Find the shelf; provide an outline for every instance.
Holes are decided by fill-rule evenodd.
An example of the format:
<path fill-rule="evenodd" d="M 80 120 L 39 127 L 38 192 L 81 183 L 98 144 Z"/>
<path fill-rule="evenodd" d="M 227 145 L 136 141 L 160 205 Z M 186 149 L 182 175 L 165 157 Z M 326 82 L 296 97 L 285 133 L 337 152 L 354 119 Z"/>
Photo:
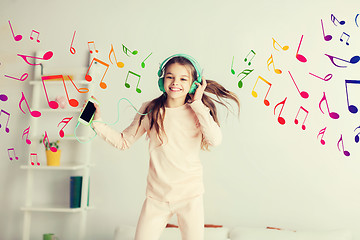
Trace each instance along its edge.
<path fill-rule="evenodd" d="M 85 167 L 90 167 L 95 166 L 92 164 L 83 164 L 79 165 L 70 165 L 52 166 L 46 166 L 48 165 L 42 166 L 24 165 L 20 166 L 21 169 L 34 170 L 79 170 L 87 168 Z"/>
<path fill-rule="evenodd" d="M 58 207 L 22 207 L 21 210 L 23 211 L 40 212 L 57 212 L 62 213 L 60 212 L 67 213 L 75 213 L 82 212 L 84 211 L 93 209 L 94 207 L 76 208 Z"/>

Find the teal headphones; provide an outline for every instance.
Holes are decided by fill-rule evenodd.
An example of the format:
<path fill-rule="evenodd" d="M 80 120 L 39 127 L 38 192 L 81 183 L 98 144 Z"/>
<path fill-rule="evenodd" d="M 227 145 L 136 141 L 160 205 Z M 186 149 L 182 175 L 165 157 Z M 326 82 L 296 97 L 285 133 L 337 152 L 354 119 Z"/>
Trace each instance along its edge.
<path fill-rule="evenodd" d="M 158 76 L 159 78 L 158 83 L 159 89 L 163 92 L 165 92 L 164 83 L 164 79 L 163 75 L 164 67 L 169 60 L 175 57 L 180 56 L 178 57 L 183 57 L 190 61 L 191 63 L 194 67 L 196 72 L 197 77 L 198 78 L 194 80 L 190 88 L 189 93 L 190 94 L 194 94 L 197 87 L 198 86 L 194 83 L 196 82 L 201 83 L 202 79 L 202 74 L 200 66 L 196 60 L 192 57 L 188 55 L 184 54 L 175 54 L 165 59 L 161 64 L 158 72 Z"/>

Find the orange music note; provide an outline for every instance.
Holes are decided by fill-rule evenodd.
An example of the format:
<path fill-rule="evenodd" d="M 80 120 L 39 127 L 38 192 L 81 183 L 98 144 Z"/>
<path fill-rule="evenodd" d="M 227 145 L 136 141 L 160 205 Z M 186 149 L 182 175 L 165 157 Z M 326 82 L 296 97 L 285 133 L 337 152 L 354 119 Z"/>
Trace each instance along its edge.
<path fill-rule="evenodd" d="M 138 81 L 136 87 L 136 91 L 139 93 L 141 93 L 141 89 L 139 88 L 138 87 L 140 80 L 141 76 L 140 75 L 135 73 L 131 71 L 128 71 L 127 78 L 126 76 L 125 86 L 128 88 L 130 88 L 130 84 L 128 83 L 127 83 L 129 75 L 129 73 L 137 77 L 138 77 Z"/>
<path fill-rule="evenodd" d="M 10 78 L 21 81 L 25 81 L 27 79 L 28 75 L 28 73 L 24 73 L 20 78 L 10 77 L 12 76 L 5 75 L 3 76 Z"/>
<path fill-rule="evenodd" d="M 31 165 L 35 165 L 33 158 L 34 156 L 36 158 L 36 162 L 37 166 L 40 166 L 40 164 L 38 160 L 38 157 L 36 153 L 30 153 L 30 157 Z"/>
<path fill-rule="evenodd" d="M 301 91 L 301 93 L 290 72 L 291 71 L 288 71 L 290 76 L 291 77 L 293 82 L 301 97 L 305 99 L 309 97 L 309 94 L 305 91 Z"/>
<path fill-rule="evenodd" d="M 31 140 L 28 139 L 29 132 L 30 128 L 30 125 L 28 128 L 23 131 L 22 140 L 23 138 L 26 134 L 26 143 L 30 145 L 31 144 Z"/>
<path fill-rule="evenodd" d="M 15 36 L 14 32 L 12 28 L 12 26 L 10 22 L 10 20 L 8 20 L 12 34 L 15 41 L 20 41 L 22 39 L 22 35 L 20 35 L 20 34 Z"/>
<path fill-rule="evenodd" d="M 263 81 L 264 82 L 269 85 L 269 87 L 265 96 L 264 100 L 264 104 L 267 106 L 271 105 L 270 104 L 270 102 L 266 99 L 272 85 L 272 84 L 263 78 L 264 77 L 259 76 L 256 81 L 254 86 L 252 90 L 252 96 L 256 98 L 258 95 L 256 91 L 254 90 L 257 84 L 259 79 Z"/>
<path fill-rule="evenodd" d="M 306 57 L 300 54 L 299 55 L 299 50 L 302 42 L 303 36 L 302 34 L 301 38 L 296 54 L 296 58 L 301 62 L 307 62 L 307 61 Z"/>
<path fill-rule="evenodd" d="M 73 47 L 73 43 L 76 31 L 75 30 L 73 36 L 72 41 L 70 47 L 70 52 L 73 54 L 77 53 L 76 52 L 75 48 Z"/>
<path fill-rule="evenodd" d="M 115 60 L 116 63 L 119 68 L 120 68 L 124 67 L 124 63 L 122 62 L 118 62 L 113 48 L 113 46 L 111 43 L 111 49 L 109 55 L 109 59 L 112 64 L 113 64 L 111 60 L 111 54 L 113 53 Z"/>
<path fill-rule="evenodd" d="M 57 149 L 55 147 L 51 147 L 50 144 L 50 142 L 46 131 L 45 130 L 45 135 L 43 139 L 43 143 L 45 147 L 45 148 L 49 148 L 52 152 L 57 152 Z M 47 145 L 49 146 L 46 146 Z"/>
<path fill-rule="evenodd" d="M 342 133 L 341 136 L 337 144 L 338 150 L 343 152 L 344 155 L 346 156 L 350 156 L 350 152 L 345 150 L 344 147 L 344 143 L 342 137 Z M 341 151 L 339 146 L 339 145 L 341 141 L 342 145 L 342 150 Z"/>
<path fill-rule="evenodd" d="M 28 64 L 33 66 L 38 65 L 42 64 L 41 63 L 37 64 L 33 64 L 28 61 L 27 58 L 30 58 L 44 60 L 48 60 L 52 58 L 53 54 L 53 52 L 51 51 L 49 51 L 44 54 L 43 58 L 36 57 L 30 56 L 20 54 L 16 54 L 19 56 Z"/>
<path fill-rule="evenodd" d="M 17 161 L 19 159 L 16 155 L 14 148 L 9 148 L 8 150 L 7 148 L 9 159 L 12 160 L 13 160 L 13 157 L 10 156 L 10 152 L 13 152 L 14 157 Z"/>
<path fill-rule="evenodd" d="M 309 74 L 318 78 L 325 81 L 329 81 L 332 77 L 333 75 L 332 74 L 328 74 L 323 78 L 320 77 L 314 74 L 309 72 Z"/>
<path fill-rule="evenodd" d="M 37 40 L 35 40 L 39 43 L 40 42 L 39 37 L 40 33 L 38 31 L 32 30 L 30 37 L 31 40 L 35 39 L 32 37 L 33 32 L 34 33 L 38 34 Z"/>
<path fill-rule="evenodd" d="M 325 91 L 323 94 L 323 96 L 319 104 L 320 111 L 324 114 L 323 110 L 321 109 L 321 105 L 323 101 L 325 101 L 329 115 L 332 119 L 338 119 L 340 117 L 338 113 L 334 112 L 330 112 L 330 111 L 327 100 L 325 95 Z"/>
<path fill-rule="evenodd" d="M 247 55 L 244 60 L 244 62 L 247 62 L 248 60 L 248 56 L 251 54 L 253 54 L 252 58 L 249 60 L 248 64 L 250 67 L 252 59 L 255 57 L 256 53 L 252 50 L 250 50 L 250 51 Z"/>
<path fill-rule="evenodd" d="M 94 52 L 90 49 L 90 45 L 91 43 L 94 47 L 95 52 L 97 53 L 100 52 L 96 49 L 94 41 L 89 41 L 88 43 L 88 47 L 91 54 L 92 53 Z"/>
<path fill-rule="evenodd" d="M 254 69 L 250 70 L 251 69 L 246 69 L 244 70 L 240 73 L 239 73 L 237 77 L 241 76 L 240 75 L 240 74 L 244 74 L 245 76 L 240 79 L 238 83 L 238 87 L 241 88 L 242 88 L 243 84 L 242 80 L 250 74 Z"/>
<path fill-rule="evenodd" d="M 65 123 L 65 124 L 61 129 L 59 132 L 60 137 L 63 138 L 64 136 L 64 132 L 63 130 L 65 127 L 70 121 L 73 117 L 69 118 L 70 117 L 65 118 L 58 124 L 58 128 L 61 123 Z"/>
<path fill-rule="evenodd" d="M 277 104 L 274 109 L 274 114 L 275 116 L 275 111 L 278 106 L 281 105 L 282 105 L 280 112 L 278 116 L 278 119 L 277 119 L 280 124 L 283 125 L 285 124 L 285 120 L 284 118 L 280 116 L 283 110 L 285 103 L 287 99 L 287 96 L 285 99 Z"/>
<path fill-rule="evenodd" d="M 0 111 L 0 116 L 2 112 L 3 113 L 7 115 L 7 122 L 5 127 L 5 131 L 8 133 L 9 133 L 8 122 L 9 124 L 10 114 L 9 113 L 3 110 Z M 1 129 L 1 125 L 0 123 L 0 127 Z"/>
<path fill-rule="evenodd" d="M 103 80 L 109 68 L 109 64 L 106 63 L 96 58 L 93 58 L 92 62 L 91 63 L 85 76 L 85 79 L 90 82 L 91 80 L 92 82 L 92 78 L 89 74 L 89 71 L 94 61 L 95 61 L 105 66 L 106 68 L 106 69 L 103 75 L 99 84 L 102 89 L 108 88 L 107 87 L 107 86 L 105 82 L 103 82 Z"/>
<path fill-rule="evenodd" d="M 283 47 L 273 38 L 272 37 L 273 41 L 273 46 L 275 50 L 279 51 L 275 46 L 276 43 L 281 49 L 285 51 L 289 49 L 289 46 L 285 46 Z"/>
<path fill-rule="evenodd" d="M 31 116 L 36 117 L 40 117 L 41 115 L 42 114 L 38 111 L 31 111 L 28 103 L 25 97 L 23 91 L 22 93 L 22 97 L 19 103 L 19 107 L 21 111 L 25 114 L 25 113 L 21 107 L 22 102 L 25 101 L 26 104 L 31 115 Z"/>
<path fill-rule="evenodd" d="M 123 52 L 128 56 L 129 56 L 128 54 L 128 50 L 131 54 L 135 55 L 139 52 L 137 50 L 131 51 L 125 46 L 122 44 L 123 48 Z"/>
<path fill-rule="evenodd" d="M 307 110 L 301 106 L 298 111 L 294 121 L 296 125 L 297 124 L 299 123 L 298 118 L 297 120 L 300 110 L 303 110 L 306 114 L 306 115 L 302 124 L 302 129 L 304 130 L 306 129 L 305 122 L 309 113 L 308 110 Z"/>
<path fill-rule="evenodd" d="M 274 72 L 278 74 L 280 74 L 283 72 L 279 69 L 276 69 L 274 63 L 272 53 L 270 57 L 267 61 L 267 65 L 269 66 L 267 66 L 269 71 L 270 71 L 269 67 L 272 63 L 274 70 Z"/>
<path fill-rule="evenodd" d="M 325 140 L 323 140 L 324 135 L 327 127 L 324 128 L 320 130 L 318 136 L 317 134 L 317 139 L 321 134 L 322 136 L 320 142 L 322 145 L 325 145 Z"/>

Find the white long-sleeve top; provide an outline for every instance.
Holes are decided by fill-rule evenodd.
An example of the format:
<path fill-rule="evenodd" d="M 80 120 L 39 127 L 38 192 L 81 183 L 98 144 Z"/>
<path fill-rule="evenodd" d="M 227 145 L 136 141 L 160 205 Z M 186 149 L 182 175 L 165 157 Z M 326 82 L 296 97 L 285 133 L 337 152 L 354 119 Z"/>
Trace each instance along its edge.
<path fill-rule="evenodd" d="M 199 157 L 201 146 L 202 135 L 209 146 L 215 146 L 221 143 L 222 136 L 220 128 L 213 119 L 208 108 L 199 100 L 174 108 L 165 108 L 164 125 L 164 129 L 166 136 L 162 136 L 163 142 L 162 145 L 154 128 L 150 130 L 150 122 L 147 116 L 144 117 L 138 129 L 140 114 L 137 113 L 132 123 L 122 132 L 118 132 L 107 125 L 100 120 L 92 122 L 95 130 L 103 139 L 117 148 L 123 150 L 128 148 L 146 132 L 149 139 L 149 150 L 150 158 L 146 194 L 149 197 L 165 202 L 172 202 L 197 196 L 204 193 L 202 164 Z M 144 103 L 138 112 L 143 112 L 148 103 Z"/>

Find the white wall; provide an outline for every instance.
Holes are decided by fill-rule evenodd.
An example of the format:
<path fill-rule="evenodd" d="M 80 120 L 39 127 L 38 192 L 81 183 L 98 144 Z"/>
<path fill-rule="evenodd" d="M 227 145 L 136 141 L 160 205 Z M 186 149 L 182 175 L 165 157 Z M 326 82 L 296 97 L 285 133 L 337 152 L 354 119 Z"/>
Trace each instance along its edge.
<path fill-rule="evenodd" d="M 199 61 L 207 78 L 216 80 L 237 94 L 241 101 L 241 112 L 239 120 L 233 115 L 226 116 L 225 111 L 220 111 L 224 138 L 222 145 L 202 154 L 205 172 L 205 198 L 206 222 L 212 224 L 279 227 L 298 230 L 307 229 L 351 229 L 355 239 L 360 239 L 359 143 L 354 142 L 354 137 L 360 130 L 354 131 L 360 124 L 359 114 L 348 112 L 344 84 L 345 79 L 359 80 L 359 64 L 337 63 L 348 67 L 336 68 L 324 54 L 328 54 L 348 60 L 359 53 L 360 28 L 354 20 L 360 9 L 358 1 L 199 1 L 85 1 L 81 3 L 74 1 L 17 1 L 3 0 L 0 4 L 0 93 L 9 96 L 8 102 L 0 102 L 0 108 L 11 113 L 9 134 L 0 128 L 0 187 L 2 194 L 0 201 L 0 239 L 21 239 L 23 217 L 19 209 L 24 203 L 25 172 L 18 167 L 28 162 L 27 147 L 21 136 L 29 121 L 28 116 L 20 112 L 18 105 L 22 90 L 27 96 L 31 93 L 29 84 L 4 77 L 4 75 L 19 76 L 26 72 L 32 75 L 33 68 L 25 64 L 16 54 L 30 54 L 38 50 L 55 52 L 48 65 L 54 67 L 84 67 L 88 52 L 87 41 L 95 41 L 98 52 L 97 57 L 109 63 L 108 55 L 112 43 L 119 59 L 126 64 L 121 70 L 111 65 L 105 79 L 109 87 L 105 91 L 98 86 L 99 80 L 94 82 L 95 94 L 101 102 L 103 119 L 113 122 L 116 118 L 116 104 L 119 98 L 128 97 L 136 106 L 159 95 L 156 72 L 160 62 L 171 54 L 182 52 L 192 55 Z M 144 137 L 129 150 L 120 152 L 98 139 L 94 139 L 92 155 L 96 165 L 92 172 L 91 200 L 96 208 L 88 214 L 88 239 L 110 239 L 117 224 L 135 224 L 144 198 L 148 160 L 147 143 Z M 63 214 L 40 214 L 33 217 L 32 238 L 39 238 L 43 232 L 53 231 L 61 237 L 72 239 L 76 217 Z M 249 67 L 243 60 L 251 49 L 257 52 L 250 68 L 255 70 L 245 79 L 243 88 L 237 88 L 237 74 Z M 142 94 L 123 87 L 128 69 L 140 73 Z M 264 84 L 257 86 L 258 99 L 250 94 L 259 75 L 273 84 L 268 96 L 270 107 L 262 103 L 266 89 Z M 331 110 L 340 114 L 340 119 L 334 120 L 319 111 L 319 104 L 325 91 Z M 135 112 L 123 104 L 120 123 L 114 128 L 122 130 L 131 120 Z M 305 130 L 293 123 L 300 105 L 309 111 Z M 348 90 L 351 103 L 360 107 L 360 86 L 354 85 Z M 274 112 L 275 105 L 286 98 L 287 100 L 282 115 L 286 120 L 285 126 L 276 122 L 280 107 Z M 267 61 L 272 53 L 275 65 L 284 72 L 280 75 L 268 70 Z M 309 93 L 309 99 L 301 99 L 287 71 L 292 74 L 299 88 Z M 351 154 L 348 158 L 337 149 L 337 143 L 342 133 L 345 147 Z M 295 55 L 302 35 L 303 39 L 300 51 L 308 60 L 305 64 L 296 60 Z M 140 52 L 137 56 L 128 57 L 122 53 L 122 44 Z M 273 48 L 272 38 L 291 48 L 287 51 L 278 51 Z M 15 33 L 23 35 L 23 41 L 15 42 L 10 31 L 8 20 L 12 23 Z M 20 161 L 9 161 L 7 148 L 15 148 Z M 29 34 L 34 29 L 40 32 L 40 44 L 30 40 Z M 334 37 L 328 42 L 323 40 L 320 19 L 324 22 L 325 31 Z M 326 82 L 311 76 L 309 72 L 322 76 L 332 73 L 334 78 Z M 320 129 L 327 127 L 324 147 L 317 138 Z M 349 46 L 338 40 L 343 32 L 350 34 Z M 331 22 L 331 14 L 347 22 L 342 26 Z M 37 198 L 46 198 L 48 193 L 39 187 L 35 194 Z M 74 56 L 68 51 L 75 30 L 74 46 L 77 52 Z M 146 68 L 142 69 L 139 64 L 152 51 L 152 55 L 146 62 Z M 39 178 L 42 182 L 56 177 L 45 174 Z M 230 69 L 233 56 L 236 75 L 231 74 Z M 4 116 L 0 116 L 0 124 L 4 124 Z M 299 114 L 300 123 L 305 115 Z"/>

